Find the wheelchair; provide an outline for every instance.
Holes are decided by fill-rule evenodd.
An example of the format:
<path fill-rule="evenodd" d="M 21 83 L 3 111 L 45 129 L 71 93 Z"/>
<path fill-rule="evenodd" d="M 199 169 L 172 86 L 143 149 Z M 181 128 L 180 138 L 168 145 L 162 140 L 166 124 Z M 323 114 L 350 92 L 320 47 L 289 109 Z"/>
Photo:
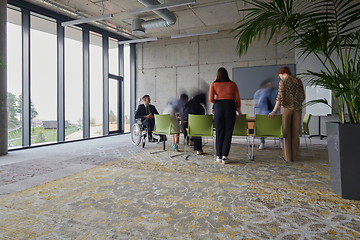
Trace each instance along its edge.
<path fill-rule="evenodd" d="M 148 139 L 147 129 L 144 125 L 141 119 L 137 119 L 134 121 L 136 121 L 132 126 L 130 131 L 130 135 L 132 143 L 137 146 L 141 145 L 144 149 L 146 141 L 147 137 Z M 153 134 L 153 138 L 157 144 L 158 143 L 160 142 L 160 136 L 157 134 Z"/>
<path fill-rule="evenodd" d="M 131 135 L 130 133 L 131 139 L 133 144 L 137 146 L 141 144 L 141 145 L 144 149 L 145 145 L 147 136 L 147 131 L 146 127 L 143 124 L 141 120 L 142 119 L 136 119 L 136 122 L 132 125 L 131 130 Z"/>

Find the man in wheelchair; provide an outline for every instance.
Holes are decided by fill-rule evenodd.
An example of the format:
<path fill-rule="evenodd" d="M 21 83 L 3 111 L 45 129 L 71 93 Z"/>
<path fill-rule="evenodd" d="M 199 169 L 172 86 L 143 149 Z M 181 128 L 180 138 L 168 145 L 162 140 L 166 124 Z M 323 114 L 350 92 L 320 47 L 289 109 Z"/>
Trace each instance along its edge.
<path fill-rule="evenodd" d="M 150 141 L 151 142 L 157 141 L 152 137 L 152 132 L 154 128 L 155 122 L 154 118 L 154 114 L 158 114 L 158 112 L 155 106 L 150 104 L 151 100 L 149 95 L 145 95 L 141 98 L 144 102 L 144 104 L 140 104 L 137 109 L 135 113 L 135 119 L 140 119 L 142 124 L 146 129 L 149 143 Z M 161 136 L 161 141 L 163 137 L 164 136 Z"/>

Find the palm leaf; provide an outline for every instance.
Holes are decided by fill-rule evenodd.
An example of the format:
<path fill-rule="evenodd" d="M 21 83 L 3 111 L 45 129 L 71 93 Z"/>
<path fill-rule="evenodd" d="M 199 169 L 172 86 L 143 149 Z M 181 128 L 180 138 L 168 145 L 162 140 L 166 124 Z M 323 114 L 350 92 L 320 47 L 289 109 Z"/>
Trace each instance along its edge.
<path fill-rule="evenodd" d="M 341 118 L 341 112 L 337 109 L 330 105 L 328 101 L 324 98 L 325 99 L 318 99 L 309 101 L 304 104 L 303 104 L 302 108 L 309 107 L 307 106 L 312 106 L 316 104 L 324 104 L 331 108 L 339 118 L 340 120 Z"/>
<path fill-rule="evenodd" d="M 360 26 L 357 21 L 360 19 L 360 1 L 346 0 L 274 0 L 267 2 L 256 0 L 242 0 L 253 7 L 240 10 L 246 12 L 244 19 L 239 22 L 239 26 L 232 31 L 238 32 L 235 37 L 238 41 L 236 50 L 237 49 L 239 56 L 244 55 L 255 40 L 263 39 L 269 44 L 274 37 L 280 38 L 276 44 L 281 45 L 286 44 L 292 46 L 289 50 L 297 49 L 300 56 L 305 59 L 313 53 L 326 70 L 317 72 L 313 71 L 308 71 L 304 74 L 310 85 L 320 86 L 327 89 L 332 90 L 334 96 L 339 106 L 336 110 L 338 115 L 342 122 L 345 122 L 344 113 L 344 106 L 346 105 L 350 114 L 351 112 L 350 121 L 359 123 L 360 87 L 360 66 L 359 62 L 360 36 Z"/>

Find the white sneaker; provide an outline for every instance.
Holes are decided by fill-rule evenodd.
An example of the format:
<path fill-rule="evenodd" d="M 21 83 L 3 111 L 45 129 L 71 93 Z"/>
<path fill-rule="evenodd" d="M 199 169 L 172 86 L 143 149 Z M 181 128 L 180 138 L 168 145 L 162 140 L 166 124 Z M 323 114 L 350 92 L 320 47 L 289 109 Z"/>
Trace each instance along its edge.
<path fill-rule="evenodd" d="M 222 163 L 222 158 L 218 156 L 216 158 L 216 162 L 221 163 Z"/>
<path fill-rule="evenodd" d="M 200 155 L 204 152 L 200 151 L 196 151 L 197 156 L 198 155 Z"/>
<path fill-rule="evenodd" d="M 231 162 L 227 157 L 223 157 L 222 160 L 222 164 L 229 164 Z"/>
<path fill-rule="evenodd" d="M 260 143 L 259 149 L 265 149 L 264 143 Z"/>

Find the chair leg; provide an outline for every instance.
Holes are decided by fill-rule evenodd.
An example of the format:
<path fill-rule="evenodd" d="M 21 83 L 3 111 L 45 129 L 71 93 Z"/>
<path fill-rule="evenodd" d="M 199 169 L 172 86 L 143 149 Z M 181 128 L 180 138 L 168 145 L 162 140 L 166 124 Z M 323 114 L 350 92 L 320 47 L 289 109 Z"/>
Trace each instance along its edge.
<path fill-rule="evenodd" d="M 208 142 L 207 137 L 205 135 L 204 140 L 203 146 L 207 144 Z"/>
<path fill-rule="evenodd" d="M 255 137 L 253 136 L 252 150 L 252 153 L 250 159 L 252 161 L 254 161 L 254 145 Z"/>
<path fill-rule="evenodd" d="M 279 153 L 278 153 L 280 158 L 282 158 L 281 149 L 282 151 L 281 145 L 280 147 L 281 143 L 280 138 L 279 140 L 279 144 L 278 149 L 279 147 Z"/>
<path fill-rule="evenodd" d="M 215 140 L 213 135 L 213 157 L 216 158 L 215 155 Z"/>
<path fill-rule="evenodd" d="M 152 149 L 152 141 L 150 141 L 150 150 Z M 155 153 L 151 151 L 150 151 L 150 155 L 151 154 Z M 148 137 L 148 139 L 149 139 L 149 138 Z"/>
<path fill-rule="evenodd" d="M 164 139 L 163 146 L 163 150 L 162 151 L 167 151 L 166 150 L 166 142 Z M 152 154 L 156 153 L 161 152 L 161 151 L 162 150 L 153 152 L 151 150 L 150 154 Z M 152 150 L 152 141 L 150 141 L 150 147 Z M 166 140 L 166 136 L 165 134 L 165 138 Z M 160 139 L 161 141 L 161 136 Z"/>
<path fill-rule="evenodd" d="M 247 138 L 248 152 L 248 157 L 250 161 L 252 157 L 251 154 L 251 146 L 250 148 L 251 140 L 251 136 L 247 136 L 246 138 Z"/>
<path fill-rule="evenodd" d="M 314 153 L 313 148 L 314 148 L 311 141 L 311 138 L 309 138 L 312 152 L 313 157 L 314 157 Z"/>
<path fill-rule="evenodd" d="M 189 154 L 187 154 L 187 144 L 189 137 L 189 136 L 186 137 L 185 150 L 185 160 L 188 160 Z"/>

